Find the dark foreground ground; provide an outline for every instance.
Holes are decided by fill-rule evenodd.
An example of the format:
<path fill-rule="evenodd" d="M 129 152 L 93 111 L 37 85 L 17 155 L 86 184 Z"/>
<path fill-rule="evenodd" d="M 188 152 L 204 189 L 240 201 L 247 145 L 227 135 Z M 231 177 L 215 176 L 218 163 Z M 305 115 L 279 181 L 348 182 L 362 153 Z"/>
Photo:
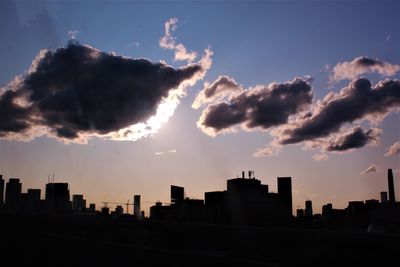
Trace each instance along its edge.
<path fill-rule="evenodd" d="M 0 215 L 0 266 L 161 266 L 239 266 L 243 267 L 262 266 L 399 266 L 400 244 L 400 234 L 375 234 L 358 231 L 268 228 L 236 226 L 208 225 L 182 223 L 152 222 L 148 221 L 138 222 L 123 218 L 117 219 L 97 217 L 24 217 Z"/>

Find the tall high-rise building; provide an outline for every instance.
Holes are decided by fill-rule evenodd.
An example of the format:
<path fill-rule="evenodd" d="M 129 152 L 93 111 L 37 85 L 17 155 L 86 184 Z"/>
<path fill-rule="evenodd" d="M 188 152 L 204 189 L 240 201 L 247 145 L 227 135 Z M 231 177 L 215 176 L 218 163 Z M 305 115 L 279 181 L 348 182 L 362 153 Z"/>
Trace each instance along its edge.
<path fill-rule="evenodd" d="M 392 169 L 388 169 L 388 181 L 389 197 L 389 202 L 393 204 L 394 202 L 395 204 L 395 197 L 394 182 Z"/>
<path fill-rule="evenodd" d="M 140 214 L 141 208 L 141 196 L 139 195 L 134 195 L 134 215 L 136 218 L 140 218 L 141 216 L 141 212 Z"/>
<path fill-rule="evenodd" d="M 291 177 L 279 177 L 277 178 L 278 182 L 278 196 L 279 198 L 281 215 L 285 217 L 291 217 L 292 215 L 292 194 Z"/>
<path fill-rule="evenodd" d="M 19 179 L 15 178 L 10 178 L 6 186 L 5 203 L 5 207 L 7 212 L 19 212 L 20 210 L 21 200 L 21 196 L 22 184 L 21 184 Z"/>
<path fill-rule="evenodd" d="M 45 200 L 46 200 L 47 212 L 52 213 L 63 213 L 61 214 L 68 213 L 70 210 L 70 196 L 69 192 L 68 183 L 48 183 L 46 185 Z"/>
<path fill-rule="evenodd" d="M 310 217 L 313 216 L 312 202 L 311 200 L 307 200 L 305 203 L 305 215 L 306 217 Z"/>
<path fill-rule="evenodd" d="M 4 179 L 2 177 L 4 176 L 0 175 L 0 208 L 4 203 Z"/>

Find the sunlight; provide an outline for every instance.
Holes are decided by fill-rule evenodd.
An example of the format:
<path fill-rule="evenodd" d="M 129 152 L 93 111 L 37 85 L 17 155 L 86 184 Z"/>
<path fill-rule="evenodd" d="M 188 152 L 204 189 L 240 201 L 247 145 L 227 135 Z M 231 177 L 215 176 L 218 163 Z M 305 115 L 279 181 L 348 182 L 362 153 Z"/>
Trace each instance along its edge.
<path fill-rule="evenodd" d="M 182 94 L 182 91 L 180 89 L 171 91 L 168 97 L 162 100 L 157 109 L 156 114 L 148 119 L 145 123 L 141 123 L 135 124 L 110 134 L 111 140 L 126 141 L 135 141 L 145 137 L 152 136 L 158 132 L 164 124 L 168 122 L 170 118 L 174 113 L 176 108 L 179 103 L 179 98 Z"/>

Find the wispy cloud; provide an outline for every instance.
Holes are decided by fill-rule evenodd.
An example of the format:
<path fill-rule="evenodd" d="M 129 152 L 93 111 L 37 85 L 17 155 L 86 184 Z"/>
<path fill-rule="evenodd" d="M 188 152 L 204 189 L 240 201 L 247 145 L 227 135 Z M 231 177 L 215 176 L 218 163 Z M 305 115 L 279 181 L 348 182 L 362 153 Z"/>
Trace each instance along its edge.
<path fill-rule="evenodd" d="M 327 154 L 323 152 L 320 152 L 316 154 L 313 157 L 313 159 L 316 161 L 324 161 L 328 160 L 328 156 Z"/>
<path fill-rule="evenodd" d="M 163 156 L 169 154 L 177 153 L 177 150 L 175 149 L 170 149 L 172 150 L 168 150 L 167 152 L 162 151 L 156 152 L 155 153 L 156 156 Z"/>
<path fill-rule="evenodd" d="M 165 49 L 174 50 L 175 52 L 175 60 L 180 61 L 185 61 L 192 62 L 196 59 L 197 55 L 197 52 L 193 51 L 189 52 L 186 48 L 182 43 L 178 43 L 176 42 L 176 38 L 172 36 L 172 34 L 177 28 L 178 18 L 174 17 L 176 18 L 170 18 L 169 20 L 165 22 L 164 29 L 164 36 L 160 39 L 159 43 L 160 47 L 164 48 Z"/>
<path fill-rule="evenodd" d="M 369 167 L 359 173 L 362 175 L 365 175 L 371 173 L 377 172 L 381 170 L 380 169 L 376 164 L 371 164 Z"/>
<path fill-rule="evenodd" d="M 140 42 L 132 42 L 130 43 L 125 45 L 125 48 L 138 47 L 140 46 Z"/>

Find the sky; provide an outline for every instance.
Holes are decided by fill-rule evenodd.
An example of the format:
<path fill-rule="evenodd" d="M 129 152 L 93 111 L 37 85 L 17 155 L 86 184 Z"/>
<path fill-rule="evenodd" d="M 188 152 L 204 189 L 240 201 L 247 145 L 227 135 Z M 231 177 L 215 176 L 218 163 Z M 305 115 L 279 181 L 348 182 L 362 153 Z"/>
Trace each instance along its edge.
<path fill-rule="evenodd" d="M 71 194 L 83 193 L 87 201 L 101 207 L 103 202 L 131 202 L 135 194 L 141 194 L 145 212 L 156 201 L 169 202 L 169 185 L 184 186 L 187 197 L 203 199 L 205 191 L 226 190 L 226 180 L 240 175 L 242 170 L 254 170 L 256 177 L 276 192 L 277 176 L 292 176 L 294 208 L 304 207 L 304 200 L 312 199 L 315 211 L 320 211 L 323 204 L 332 203 L 334 207 L 345 208 L 349 200 L 379 199 L 379 192 L 387 190 L 387 168 L 400 169 L 400 25 L 398 17 L 400 6 L 398 1 L 82 1 L 2 1 L 0 12 L 0 172 L 5 178 L 16 177 L 21 179 L 24 191 L 28 188 L 43 188 L 49 177 L 54 173 L 56 182 L 69 182 Z M 400 193 L 399 173 L 395 173 L 395 188 Z"/>

